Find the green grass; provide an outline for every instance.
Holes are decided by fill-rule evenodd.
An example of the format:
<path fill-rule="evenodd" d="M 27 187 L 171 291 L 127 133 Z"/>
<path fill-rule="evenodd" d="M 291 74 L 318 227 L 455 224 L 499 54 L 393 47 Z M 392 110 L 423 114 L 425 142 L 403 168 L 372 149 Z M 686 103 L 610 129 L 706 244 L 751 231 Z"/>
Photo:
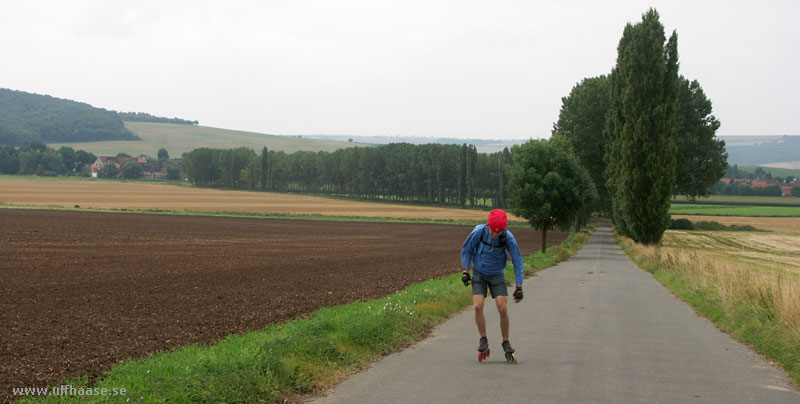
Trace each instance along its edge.
<path fill-rule="evenodd" d="M 670 215 L 700 215 L 723 216 L 751 216 L 774 217 L 785 217 L 800 216 L 800 206 L 758 206 L 736 205 L 690 204 L 672 204 L 669 211 Z"/>
<path fill-rule="evenodd" d="M 691 201 L 687 198 L 682 196 L 675 197 L 671 202 L 674 204 L 698 204 L 725 205 L 780 206 L 795 206 L 800 207 L 800 198 L 794 197 L 776 197 L 754 196 L 713 195 L 705 198 L 700 198 L 695 201 Z"/>
<path fill-rule="evenodd" d="M 449 276 L 416 284 L 384 298 L 320 309 L 302 318 L 241 335 L 233 335 L 210 346 L 190 345 L 168 352 L 130 360 L 113 367 L 92 385 L 85 376 L 58 384 L 126 390 L 126 396 L 70 396 L 21 399 L 22 403 L 60 403 L 141 402 L 156 403 L 179 402 L 230 403 L 279 403 L 297 396 L 322 390 L 389 353 L 403 348 L 425 337 L 431 328 L 472 303 L 470 289 L 462 285 L 459 272 Z M 590 234 L 583 232 L 569 237 L 562 245 L 549 248 L 546 254 L 538 253 L 525 258 L 528 274 L 560 262 L 575 252 L 587 241 Z M 507 274 L 513 276 L 513 271 L 506 267 Z"/>
<path fill-rule="evenodd" d="M 184 153 L 200 147 L 221 148 L 249 147 L 259 153 L 264 146 L 271 150 L 288 152 L 301 151 L 333 151 L 344 147 L 367 146 L 364 144 L 272 135 L 191 125 L 139 122 L 125 122 L 125 127 L 143 140 L 139 141 L 111 141 L 49 144 L 50 147 L 58 148 L 62 146 L 67 146 L 91 152 L 97 155 L 115 155 L 121 151 L 133 156 L 142 155 L 156 156 L 159 148 L 165 148 L 172 158 L 178 158 Z"/>

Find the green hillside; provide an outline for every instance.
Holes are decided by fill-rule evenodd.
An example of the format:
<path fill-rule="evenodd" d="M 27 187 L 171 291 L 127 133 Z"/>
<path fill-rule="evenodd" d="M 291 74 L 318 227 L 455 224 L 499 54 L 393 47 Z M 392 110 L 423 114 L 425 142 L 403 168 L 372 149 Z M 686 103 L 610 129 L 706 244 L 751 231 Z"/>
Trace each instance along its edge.
<path fill-rule="evenodd" d="M 760 166 L 762 170 L 769 173 L 774 177 L 783 177 L 792 176 L 800 179 L 800 169 L 777 168 L 775 167 Z M 741 171 L 745 171 L 751 173 L 755 172 L 755 171 L 758 166 L 738 165 L 738 169 Z"/>
<path fill-rule="evenodd" d="M 99 155 L 115 155 L 121 152 L 134 156 L 143 154 L 155 156 L 160 148 L 165 148 L 171 157 L 179 157 L 184 153 L 200 147 L 221 148 L 247 147 L 259 152 L 265 146 L 272 150 L 290 153 L 297 151 L 331 151 L 347 147 L 368 146 L 364 144 L 272 135 L 191 125 L 141 122 L 125 122 L 125 127 L 143 140 L 139 141 L 112 141 L 50 144 L 51 147 L 69 146 Z"/>
<path fill-rule="evenodd" d="M 42 95 L 0 88 L 0 145 L 22 146 L 35 142 L 99 141 L 104 140 L 136 140 L 135 136 L 126 129 L 117 113 L 94 107 L 84 103 Z"/>

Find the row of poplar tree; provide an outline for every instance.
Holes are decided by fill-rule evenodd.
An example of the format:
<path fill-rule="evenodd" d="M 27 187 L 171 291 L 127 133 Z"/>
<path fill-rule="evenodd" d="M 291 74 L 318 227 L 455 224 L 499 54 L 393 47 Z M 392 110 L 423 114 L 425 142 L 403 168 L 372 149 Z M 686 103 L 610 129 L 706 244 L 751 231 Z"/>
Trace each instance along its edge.
<path fill-rule="evenodd" d="M 416 145 L 405 143 L 398 143 L 374 147 L 356 147 L 327 152 L 300 151 L 289 154 L 282 151 L 274 151 L 264 147 L 259 154 L 249 148 L 223 149 L 199 148 L 185 154 L 182 159 L 182 171 L 195 185 L 283 192 L 299 192 L 373 200 L 399 201 L 444 206 L 471 207 L 505 207 L 509 196 L 507 168 L 513 161 L 509 149 L 490 154 L 478 153 L 474 145 L 454 145 L 436 144 Z"/>
<path fill-rule="evenodd" d="M 618 231 L 640 243 L 651 244 L 659 242 L 670 223 L 669 207 L 672 195 L 685 195 L 691 198 L 707 196 L 725 172 L 728 163 L 724 142 L 714 136 L 721 124 L 713 114 L 711 103 L 696 80 L 691 81 L 679 74 L 677 33 L 673 31 L 668 41 L 656 10 L 651 9 L 643 15 L 640 23 L 627 25 L 619 42 L 617 62 L 609 75 L 584 79 L 564 98 L 558 122 L 554 125 L 553 136 L 568 139 L 583 166 L 587 168 L 597 189 L 599 203 L 596 209 L 610 214 Z"/>

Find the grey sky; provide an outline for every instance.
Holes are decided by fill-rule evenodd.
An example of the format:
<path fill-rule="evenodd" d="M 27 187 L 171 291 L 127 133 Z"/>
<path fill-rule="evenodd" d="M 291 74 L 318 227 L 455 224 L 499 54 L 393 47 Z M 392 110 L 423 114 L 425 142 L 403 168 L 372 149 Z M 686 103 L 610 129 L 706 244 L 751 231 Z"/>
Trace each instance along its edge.
<path fill-rule="evenodd" d="M 800 51 L 800 2 L 794 1 L 406 1 L 346 0 L 326 1 L 70 1 L 0 0 L 0 87 L 77 100 L 104 108 L 199 120 L 202 125 L 278 134 L 394 135 L 473 138 L 548 138 L 563 98 L 581 78 L 608 73 L 616 60 L 616 46 L 627 22 L 637 22 L 650 5 L 656 7 L 668 32 L 678 30 L 681 74 L 700 81 L 722 123 L 719 135 L 765 135 L 800 134 L 798 55 Z"/>

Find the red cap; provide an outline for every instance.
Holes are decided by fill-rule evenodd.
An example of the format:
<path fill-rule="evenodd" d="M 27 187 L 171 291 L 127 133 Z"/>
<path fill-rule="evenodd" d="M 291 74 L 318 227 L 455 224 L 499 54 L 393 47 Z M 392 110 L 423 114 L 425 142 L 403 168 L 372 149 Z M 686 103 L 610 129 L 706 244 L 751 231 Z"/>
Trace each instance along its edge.
<path fill-rule="evenodd" d="M 488 217 L 488 225 L 491 231 L 496 232 L 500 232 L 506 229 L 507 225 L 507 216 L 505 212 L 501 209 L 496 209 L 491 211 Z"/>

